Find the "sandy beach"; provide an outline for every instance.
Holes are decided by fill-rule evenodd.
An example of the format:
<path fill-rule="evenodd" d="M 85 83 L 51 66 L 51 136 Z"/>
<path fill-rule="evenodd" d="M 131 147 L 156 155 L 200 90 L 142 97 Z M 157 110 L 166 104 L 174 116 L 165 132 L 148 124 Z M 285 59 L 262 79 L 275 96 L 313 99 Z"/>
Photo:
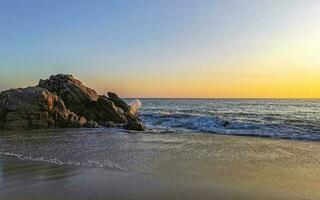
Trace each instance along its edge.
<path fill-rule="evenodd" d="M 188 181 L 141 175 L 133 173 L 102 169 L 59 166 L 45 163 L 30 161 L 20 161 L 13 158 L 1 157 L 2 172 L 1 183 L 1 195 L 0 199 L 4 199 L 8 200 L 13 199 L 29 200 L 44 199 L 122 199 L 212 199 L 244 199 L 251 195 L 221 185 Z M 5 167 L 10 167 L 6 172 Z"/>
<path fill-rule="evenodd" d="M 108 133 L 105 134 L 111 142 L 104 145 L 110 146 L 109 154 L 121 154 L 118 144 L 125 147 L 135 149 L 134 155 L 141 159 L 128 162 L 117 162 L 118 169 L 103 165 L 79 166 L 61 162 L 51 163 L 50 159 L 43 159 L 48 155 L 43 155 L 42 160 L 35 157 L 21 155 L 15 152 L 4 154 L 5 143 L 11 145 L 8 140 L 15 141 L 16 147 L 23 143 L 25 149 L 31 149 L 30 145 L 36 143 L 37 148 L 40 149 L 41 140 L 45 138 L 46 144 L 49 148 L 47 135 L 55 139 L 58 130 L 47 134 L 37 132 L 37 138 L 30 139 L 30 134 L 24 138 L 20 136 L 2 136 L 1 143 L 2 144 L 0 162 L 0 200 L 22 199 L 26 200 L 37 199 L 319 199 L 320 177 L 319 159 L 320 155 L 320 147 L 318 142 L 302 141 L 235 136 L 227 136 L 195 133 L 191 134 L 169 134 L 165 135 L 157 134 Z M 62 137 L 71 145 L 70 140 L 72 135 L 66 134 Z M 87 140 L 82 143 L 82 148 L 86 149 L 87 144 L 93 144 Z M 103 137 L 99 133 L 94 137 Z M 58 154 L 53 154 L 57 161 Z M 91 155 L 96 158 L 96 153 Z M 148 150 L 147 156 L 144 150 Z"/>

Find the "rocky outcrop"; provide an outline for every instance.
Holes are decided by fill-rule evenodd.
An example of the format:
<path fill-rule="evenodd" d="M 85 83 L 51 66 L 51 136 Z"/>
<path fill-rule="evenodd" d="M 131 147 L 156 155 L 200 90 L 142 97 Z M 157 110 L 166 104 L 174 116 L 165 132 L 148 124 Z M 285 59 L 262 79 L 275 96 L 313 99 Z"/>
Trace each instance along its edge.
<path fill-rule="evenodd" d="M 118 97 L 118 95 L 112 92 L 108 92 L 107 94 L 109 98 L 116 106 L 120 108 L 124 111 L 128 113 L 130 112 L 130 106 L 124 101 Z"/>
<path fill-rule="evenodd" d="M 143 131 L 144 127 L 139 118 L 130 112 L 130 107 L 126 102 L 121 99 L 114 93 L 108 93 L 109 97 L 98 95 L 96 91 L 84 85 L 78 80 L 71 75 L 58 74 L 52 76 L 48 79 L 44 80 L 40 80 L 38 86 L 21 89 L 13 89 L 0 93 L 0 129 L 32 129 L 55 128 L 78 127 L 92 127 L 109 125 L 111 123 L 122 124 L 125 129 L 136 130 Z"/>
<path fill-rule="evenodd" d="M 87 104 L 84 109 L 81 113 L 87 118 L 91 120 L 93 120 L 99 123 L 99 124 L 103 124 L 107 121 L 111 121 L 117 123 L 125 123 L 128 121 L 126 117 L 125 112 L 120 108 L 114 105 L 114 103 L 106 98 L 105 96 L 100 96 L 97 100 L 97 101 Z"/>
<path fill-rule="evenodd" d="M 123 126 L 125 129 L 132 130 L 142 131 L 145 130 L 145 126 L 144 125 L 137 116 L 129 112 L 130 113 L 126 113 L 126 116 L 128 120 L 126 124 Z"/>
<path fill-rule="evenodd" d="M 0 129 L 36 129 L 55 128 L 78 127 L 84 126 L 87 122 L 85 118 L 77 115 L 66 108 L 63 101 L 56 95 L 43 88 L 37 87 L 27 87 L 29 88 L 18 89 L 14 89 L 10 90 L 0 93 Z"/>
<path fill-rule="evenodd" d="M 71 110 L 78 115 L 84 116 L 88 120 L 97 121 L 100 125 L 108 121 L 112 121 L 118 123 L 125 123 L 128 121 L 124 114 L 125 110 L 120 107 L 118 107 L 111 101 L 106 97 L 97 95 L 96 91 L 83 85 L 80 81 L 76 79 L 71 75 L 58 74 L 52 76 L 48 79 L 44 80 L 40 80 L 38 86 L 48 89 L 50 92 L 55 93 L 64 101 L 66 106 Z"/>
<path fill-rule="evenodd" d="M 44 80 L 40 80 L 38 86 L 44 88 L 53 93 L 56 93 L 65 103 L 65 104 L 69 109 L 78 114 L 82 114 L 85 110 L 86 104 L 97 101 L 98 97 L 99 97 L 97 93 L 92 89 L 83 85 L 79 80 L 73 78 L 73 76 L 71 75 L 57 74 L 59 75 L 53 75 L 48 79 Z"/>

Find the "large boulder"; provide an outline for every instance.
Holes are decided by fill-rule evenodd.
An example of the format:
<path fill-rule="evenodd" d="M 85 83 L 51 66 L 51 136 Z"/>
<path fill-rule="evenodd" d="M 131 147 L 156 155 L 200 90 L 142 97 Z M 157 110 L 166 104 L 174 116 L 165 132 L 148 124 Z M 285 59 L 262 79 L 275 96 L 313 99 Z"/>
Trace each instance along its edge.
<path fill-rule="evenodd" d="M 56 93 L 65 103 L 65 104 L 69 109 L 78 114 L 81 114 L 85 109 L 86 104 L 97 101 L 98 97 L 99 97 L 96 91 L 90 88 L 83 85 L 80 80 L 74 79 L 72 75 L 58 74 L 57 75 L 53 75 L 48 79 L 44 80 L 40 79 L 38 86 L 44 88 L 53 93 Z"/>
<path fill-rule="evenodd" d="M 118 97 L 118 95 L 112 92 L 108 92 L 107 94 L 109 98 L 116 106 L 120 108 L 124 111 L 128 113 L 130 112 L 130 107 L 125 101 Z"/>
<path fill-rule="evenodd" d="M 50 92 L 55 93 L 64 101 L 66 106 L 75 113 L 79 115 L 84 116 L 86 119 L 98 122 L 99 124 L 103 124 L 107 121 L 112 121 L 118 123 L 126 123 L 127 119 L 123 113 L 123 110 L 115 106 L 113 102 L 102 96 L 99 96 L 96 91 L 90 88 L 83 85 L 80 81 L 76 79 L 71 75 L 58 74 L 52 76 L 48 79 L 44 80 L 40 80 L 38 85 L 49 90 Z"/>
<path fill-rule="evenodd" d="M 0 129 L 34 129 L 55 128 L 78 127 L 84 126 L 87 122 L 85 118 L 77 115 L 66 108 L 64 103 L 57 95 L 52 93 L 45 89 L 40 87 L 29 87 L 27 88 L 12 89 L 0 93 Z"/>
<path fill-rule="evenodd" d="M 128 121 L 124 111 L 120 108 L 116 106 L 115 105 L 112 101 L 108 100 L 105 96 L 99 96 L 99 98 L 94 102 L 87 104 L 86 107 L 85 111 L 83 113 L 87 118 L 95 121 L 102 125 L 106 123 L 106 122 L 125 123 Z"/>
<path fill-rule="evenodd" d="M 132 130 L 143 131 L 145 130 L 145 126 L 144 125 L 138 117 L 136 116 L 134 112 L 136 111 L 134 107 L 130 108 L 132 107 L 125 102 L 125 101 L 118 97 L 118 95 L 112 92 L 108 92 L 107 95 L 108 95 L 108 99 L 112 101 L 114 104 L 116 106 L 120 108 L 124 111 L 125 119 L 126 117 L 126 122 L 123 127 L 125 129 Z"/>
<path fill-rule="evenodd" d="M 139 118 L 135 115 L 129 112 L 130 113 L 125 113 L 127 120 L 127 122 L 128 123 L 124 124 L 123 128 L 126 129 L 130 130 L 143 131 L 145 130 L 145 126 L 144 125 Z"/>

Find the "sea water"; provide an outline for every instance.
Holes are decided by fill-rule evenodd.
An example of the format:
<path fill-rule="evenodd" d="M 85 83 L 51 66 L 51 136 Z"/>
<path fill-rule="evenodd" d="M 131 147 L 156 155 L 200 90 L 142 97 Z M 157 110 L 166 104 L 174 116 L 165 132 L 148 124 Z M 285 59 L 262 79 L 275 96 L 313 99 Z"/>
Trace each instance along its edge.
<path fill-rule="evenodd" d="M 146 124 L 150 132 L 203 132 L 219 134 L 271 137 L 292 139 L 315 140 L 320 140 L 320 99 L 140 99 L 143 106 L 139 109 L 140 117 Z"/>

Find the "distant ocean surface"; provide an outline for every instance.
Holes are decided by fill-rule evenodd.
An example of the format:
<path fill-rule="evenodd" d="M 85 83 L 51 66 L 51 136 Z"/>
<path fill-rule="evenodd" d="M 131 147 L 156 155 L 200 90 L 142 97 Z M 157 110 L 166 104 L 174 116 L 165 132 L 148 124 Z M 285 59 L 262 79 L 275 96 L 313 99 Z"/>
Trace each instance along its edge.
<path fill-rule="evenodd" d="M 293 139 L 320 140 L 320 99 L 140 99 L 143 105 L 139 109 L 140 118 L 144 121 L 150 132 L 201 132 L 231 135 L 241 135 L 267 137 L 271 137 Z M 133 99 L 126 99 L 129 102 Z"/>

